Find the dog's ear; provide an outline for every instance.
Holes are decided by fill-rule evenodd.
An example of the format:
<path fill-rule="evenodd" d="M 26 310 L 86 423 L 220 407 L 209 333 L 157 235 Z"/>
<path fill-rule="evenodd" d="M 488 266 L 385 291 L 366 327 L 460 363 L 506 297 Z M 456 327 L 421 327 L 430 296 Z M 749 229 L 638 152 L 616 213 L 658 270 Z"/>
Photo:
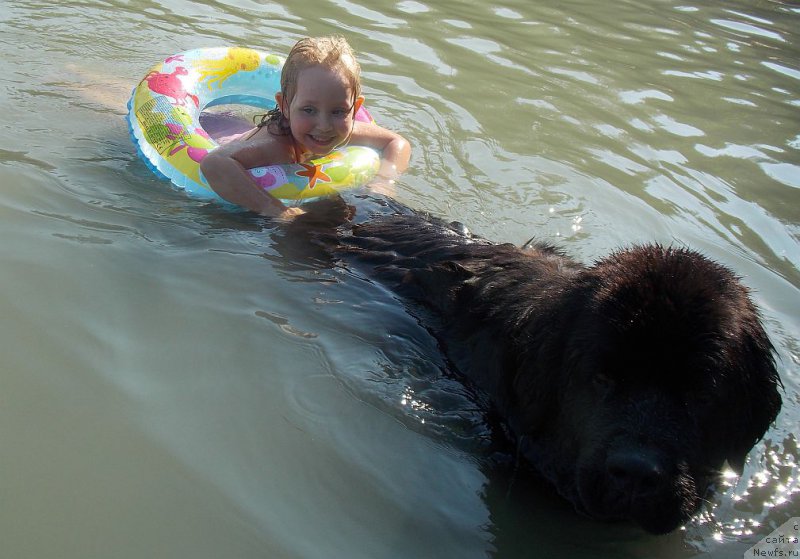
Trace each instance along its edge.
<path fill-rule="evenodd" d="M 740 351 L 736 357 L 739 369 L 737 376 L 742 379 L 736 394 L 732 395 L 731 409 L 734 415 L 728 426 L 727 439 L 729 443 L 727 458 L 728 462 L 738 473 L 742 472 L 747 455 L 752 448 L 764 435 L 779 413 L 782 403 L 780 392 L 782 385 L 776 369 L 772 346 L 760 325 L 756 323 L 746 335 L 744 340 L 739 344 Z"/>
<path fill-rule="evenodd" d="M 533 370 L 522 368 L 512 380 L 512 385 L 513 413 L 509 418 L 512 428 L 520 435 L 534 434 L 545 425 L 548 419 L 552 417 L 556 402 L 555 398 L 556 388 L 546 386 L 550 374 L 535 365 Z"/>

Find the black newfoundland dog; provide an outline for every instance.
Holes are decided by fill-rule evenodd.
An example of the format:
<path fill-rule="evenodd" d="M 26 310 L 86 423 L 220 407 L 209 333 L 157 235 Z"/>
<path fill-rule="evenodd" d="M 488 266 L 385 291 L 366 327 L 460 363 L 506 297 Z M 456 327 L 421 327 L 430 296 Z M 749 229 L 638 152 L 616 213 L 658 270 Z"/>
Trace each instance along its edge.
<path fill-rule="evenodd" d="M 740 470 L 749 451 L 764 434 L 780 409 L 779 379 L 773 357 L 773 349 L 746 288 L 729 269 L 689 249 L 647 245 L 621 250 L 585 267 L 547 244 L 530 243 L 521 248 L 472 236 L 464 227 L 406 210 L 400 215 L 375 216 L 358 225 L 348 221 L 328 231 L 318 216 L 299 219 L 290 228 L 306 228 L 322 247 L 344 261 L 366 265 L 371 273 L 432 310 L 441 319 L 433 328 L 452 364 L 488 395 L 530 464 L 581 512 L 602 520 L 628 519 L 654 534 L 668 533 L 688 521 L 709 495 L 725 462 Z M 337 214 L 328 208 L 315 216 Z"/>

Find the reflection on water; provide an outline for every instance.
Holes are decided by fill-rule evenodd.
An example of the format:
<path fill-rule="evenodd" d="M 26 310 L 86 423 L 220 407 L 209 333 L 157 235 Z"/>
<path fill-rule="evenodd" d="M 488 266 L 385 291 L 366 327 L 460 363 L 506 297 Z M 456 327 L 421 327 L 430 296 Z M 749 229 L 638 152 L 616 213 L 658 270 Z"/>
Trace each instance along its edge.
<path fill-rule="evenodd" d="M 788 2 L 523 2 L 486 3 L 399 1 L 274 2 L 80 1 L 9 0 L 0 7 L 0 286 L 0 334 L 4 359 L 0 381 L 3 551 L 14 557 L 518 557 L 536 553 L 569 557 L 736 557 L 791 516 L 800 516 L 797 435 L 800 368 L 800 65 L 800 8 Z M 191 48 L 237 43 L 284 54 L 299 36 L 344 32 L 360 54 L 369 106 L 380 122 L 403 133 L 414 144 L 413 161 L 398 195 L 404 203 L 461 221 L 486 237 L 520 243 L 534 235 L 560 244 L 588 261 L 622 244 L 648 240 L 695 247 L 736 269 L 753 290 L 776 348 L 785 385 L 784 410 L 739 477 L 731 475 L 704 515 L 675 535 L 651 539 L 623 525 L 603 525 L 578 517 L 559 498 L 509 469 L 479 398 L 452 376 L 434 341 L 394 296 L 355 271 L 292 256 L 269 223 L 173 192 L 135 158 L 123 117 L 130 89 L 157 59 Z"/>

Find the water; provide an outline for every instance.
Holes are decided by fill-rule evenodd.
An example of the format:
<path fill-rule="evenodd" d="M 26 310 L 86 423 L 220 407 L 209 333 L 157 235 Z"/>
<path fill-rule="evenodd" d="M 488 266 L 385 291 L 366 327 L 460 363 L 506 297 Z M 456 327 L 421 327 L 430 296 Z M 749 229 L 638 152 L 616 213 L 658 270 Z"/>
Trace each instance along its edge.
<path fill-rule="evenodd" d="M 0 379 L 0 537 L 3 558 L 186 557 L 373 558 L 432 557 L 740 557 L 754 543 L 800 511 L 796 427 L 800 418 L 800 8 L 790 2 L 597 2 L 333 1 L 329 2 L 45 1 L 5 0 L 0 6 L 0 344 L 3 363 Z M 284 55 L 299 36 L 344 32 L 361 56 L 368 106 L 381 123 L 404 134 L 414 145 L 412 165 L 397 193 L 402 202 L 463 222 L 489 238 L 519 243 L 536 234 L 589 261 L 618 246 L 644 240 L 692 246 L 736 269 L 753 290 L 778 353 L 785 389 L 782 415 L 753 452 L 741 478 L 731 478 L 709 510 L 683 530 L 665 537 L 649 537 L 627 526 L 599 524 L 575 515 L 563 501 L 527 480 L 511 480 L 486 466 L 490 434 L 473 394 L 446 373 L 435 343 L 391 293 L 354 272 L 296 259 L 269 223 L 186 197 L 156 179 L 135 156 L 123 118 L 130 89 L 158 59 L 189 48 L 241 44 Z"/>

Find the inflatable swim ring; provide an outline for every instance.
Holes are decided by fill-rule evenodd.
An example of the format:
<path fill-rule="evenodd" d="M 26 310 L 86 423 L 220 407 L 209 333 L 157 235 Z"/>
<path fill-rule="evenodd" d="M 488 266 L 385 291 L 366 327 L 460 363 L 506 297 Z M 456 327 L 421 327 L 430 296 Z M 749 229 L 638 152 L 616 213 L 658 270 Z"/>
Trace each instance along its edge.
<path fill-rule="evenodd" d="M 224 104 L 244 104 L 268 110 L 275 106 L 274 95 L 280 88 L 280 75 L 283 58 L 247 48 L 232 47 L 196 49 L 173 55 L 153 67 L 134 89 L 128 104 L 128 122 L 131 136 L 142 159 L 157 174 L 193 195 L 206 198 L 218 198 L 201 173 L 199 165 L 205 155 L 219 145 L 200 125 L 200 114 L 209 107 Z M 308 163 L 262 167 L 248 170 L 257 184 L 278 199 L 297 200 L 321 197 L 368 182 L 376 174 L 381 158 L 373 149 L 356 146 L 346 146 Z M 373 121 L 368 112 L 362 108 L 356 115 L 356 120 Z"/>

